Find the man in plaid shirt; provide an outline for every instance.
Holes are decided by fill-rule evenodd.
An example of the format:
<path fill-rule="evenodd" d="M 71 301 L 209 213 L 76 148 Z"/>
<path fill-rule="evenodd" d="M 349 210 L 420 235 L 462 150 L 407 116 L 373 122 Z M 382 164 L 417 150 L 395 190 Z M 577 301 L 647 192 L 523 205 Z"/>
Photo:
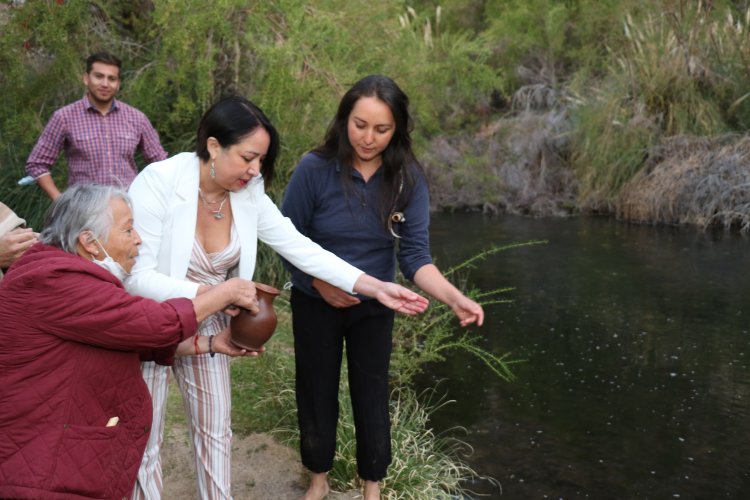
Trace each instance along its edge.
<path fill-rule="evenodd" d="M 64 150 L 68 165 L 68 185 L 94 183 L 117 186 L 127 190 L 138 172 L 134 159 L 136 150 L 140 149 L 144 157 L 149 163 L 166 159 L 167 154 L 160 144 L 158 134 L 144 114 L 135 108 L 115 99 L 120 86 L 120 73 L 121 61 L 112 55 L 105 53 L 96 53 L 88 57 L 86 71 L 82 78 L 87 91 L 83 98 L 56 111 L 51 118 L 27 160 L 26 171 L 53 200 L 61 194 L 49 173 L 60 152 Z"/>

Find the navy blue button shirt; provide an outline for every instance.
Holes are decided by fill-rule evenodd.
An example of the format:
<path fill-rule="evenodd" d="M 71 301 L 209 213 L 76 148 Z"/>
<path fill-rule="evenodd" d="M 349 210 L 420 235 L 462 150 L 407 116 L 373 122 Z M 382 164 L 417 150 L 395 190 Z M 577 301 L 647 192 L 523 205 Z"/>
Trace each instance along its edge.
<path fill-rule="evenodd" d="M 417 176 L 415 185 L 403 210 L 405 221 L 393 224 L 394 231 L 401 236 L 396 252 L 396 240 L 379 218 L 377 199 L 382 179 L 381 168 L 366 183 L 357 170 L 351 169 L 356 193 L 346 194 L 341 179 L 342 172 L 336 160 L 326 160 L 311 152 L 303 158 L 294 171 L 286 191 L 281 209 L 283 214 L 289 218 L 300 232 L 344 260 L 380 280 L 392 282 L 395 278 L 395 265 L 397 257 L 402 274 L 411 281 L 419 268 L 432 262 L 429 249 L 429 197 L 427 183 L 422 175 Z M 283 262 L 291 274 L 293 285 L 306 294 L 318 297 L 318 292 L 311 286 L 312 278 L 287 262 Z"/>

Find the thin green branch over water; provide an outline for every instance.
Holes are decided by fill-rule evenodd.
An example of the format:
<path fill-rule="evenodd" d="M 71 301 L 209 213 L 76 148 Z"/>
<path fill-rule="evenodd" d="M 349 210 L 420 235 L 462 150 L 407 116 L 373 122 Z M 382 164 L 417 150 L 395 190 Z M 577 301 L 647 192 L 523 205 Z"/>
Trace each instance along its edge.
<path fill-rule="evenodd" d="M 423 371 L 428 363 L 444 361 L 449 353 L 462 350 L 471 354 L 484 363 L 494 374 L 507 381 L 513 380 L 511 365 L 520 361 L 512 360 L 509 353 L 495 354 L 481 347 L 480 343 L 483 339 L 480 328 L 471 328 L 460 334 L 456 334 L 457 328 L 453 313 L 449 307 L 439 303 L 432 306 L 422 315 L 415 317 L 398 317 L 394 329 L 394 348 L 391 364 L 391 377 L 396 385 L 407 385 L 411 383 L 414 376 Z M 508 287 L 485 291 L 465 288 L 469 271 L 476 268 L 481 261 L 502 252 L 547 243 L 540 240 L 498 246 L 494 245 L 455 266 L 448 269 L 444 274 L 455 283 L 460 284 L 465 294 L 486 307 L 498 304 L 508 304 L 513 300 L 502 297 L 515 289 Z"/>

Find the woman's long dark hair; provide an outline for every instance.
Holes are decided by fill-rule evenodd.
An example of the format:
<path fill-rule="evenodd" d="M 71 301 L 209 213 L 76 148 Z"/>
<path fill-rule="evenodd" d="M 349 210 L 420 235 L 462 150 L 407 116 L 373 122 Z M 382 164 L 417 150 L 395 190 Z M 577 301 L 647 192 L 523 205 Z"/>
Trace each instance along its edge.
<path fill-rule="evenodd" d="M 214 104 L 202 117 L 198 127 L 196 155 L 204 161 L 210 160 L 207 142 L 209 137 L 214 137 L 218 141 L 222 148 L 228 148 L 240 142 L 261 126 L 269 134 L 270 140 L 269 148 L 261 166 L 265 190 L 269 188 L 274 177 L 274 165 L 279 151 L 279 135 L 275 128 L 260 108 L 250 101 L 240 96 L 232 96 L 223 99 Z"/>
<path fill-rule="evenodd" d="M 348 121 L 352 110 L 358 100 L 364 97 L 374 97 L 383 102 L 389 107 L 395 122 L 395 130 L 390 142 L 382 154 L 383 180 L 378 202 L 382 222 L 386 228 L 392 212 L 401 210 L 408 199 L 415 182 L 415 175 L 422 170 L 412 150 L 410 135 L 413 125 L 408 109 L 409 101 L 408 97 L 391 78 L 380 75 L 370 75 L 356 82 L 341 99 L 337 112 L 327 131 L 324 143 L 312 152 L 325 158 L 338 160 L 341 170 L 345 193 L 353 193 L 352 172 L 355 153 L 348 136 Z"/>

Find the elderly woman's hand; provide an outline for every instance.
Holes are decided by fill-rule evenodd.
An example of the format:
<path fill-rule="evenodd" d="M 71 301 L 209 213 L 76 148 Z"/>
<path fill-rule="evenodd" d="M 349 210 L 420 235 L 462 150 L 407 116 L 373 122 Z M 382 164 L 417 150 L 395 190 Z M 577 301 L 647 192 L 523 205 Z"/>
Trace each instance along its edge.
<path fill-rule="evenodd" d="M 231 356 L 257 356 L 266 350 L 264 346 L 259 350 L 248 350 L 238 347 L 231 342 L 231 333 L 229 328 L 227 327 L 218 334 L 214 336 L 212 343 L 212 350 L 216 353 L 225 354 Z"/>
<path fill-rule="evenodd" d="M 231 298 L 231 305 L 248 309 L 251 313 L 256 314 L 260 311 L 255 286 L 253 282 L 239 278 L 232 278 L 217 286 L 222 287 L 226 287 L 229 291 Z M 230 312 L 227 313 L 234 315 Z"/>
<path fill-rule="evenodd" d="M 257 356 L 265 351 L 265 346 L 258 350 L 248 350 L 238 347 L 231 342 L 231 333 L 229 328 L 227 327 L 218 334 L 210 336 L 197 336 L 188 337 L 178 344 L 175 353 L 176 356 L 188 356 L 208 354 L 211 352 L 223 354 L 234 357 L 241 356 Z"/>
<path fill-rule="evenodd" d="M 254 282 L 238 278 L 232 278 L 217 285 L 201 285 L 198 290 L 196 297 L 192 299 L 195 311 L 197 322 L 202 321 L 211 314 L 223 310 L 229 314 L 234 315 L 228 307 L 232 305 L 245 308 L 255 314 L 259 311 L 258 302 Z"/>

